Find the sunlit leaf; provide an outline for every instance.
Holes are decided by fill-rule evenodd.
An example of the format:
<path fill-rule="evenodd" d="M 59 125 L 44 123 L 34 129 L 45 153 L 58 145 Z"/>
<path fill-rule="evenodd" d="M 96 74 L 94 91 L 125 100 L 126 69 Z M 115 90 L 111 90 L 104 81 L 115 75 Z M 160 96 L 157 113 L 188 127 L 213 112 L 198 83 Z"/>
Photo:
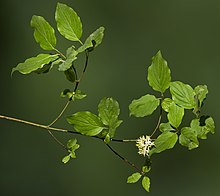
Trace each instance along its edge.
<path fill-rule="evenodd" d="M 100 133 L 105 127 L 103 123 L 102 122 L 99 117 L 92 113 L 87 111 L 83 112 L 78 112 L 68 117 L 67 118 L 68 123 L 74 126 L 74 129 L 78 132 L 82 134 L 90 136 L 94 136 Z"/>
<path fill-rule="evenodd" d="M 173 126 L 172 128 L 169 122 L 166 123 L 161 123 L 159 127 L 160 131 L 162 132 L 166 132 L 174 130 Z"/>
<path fill-rule="evenodd" d="M 173 103 L 173 100 L 169 98 L 165 98 L 162 102 L 162 107 L 165 112 L 169 112 L 170 105 Z"/>
<path fill-rule="evenodd" d="M 199 142 L 197 138 L 197 134 L 195 130 L 189 127 L 185 127 L 181 129 L 181 135 L 179 137 L 179 143 L 183 146 L 189 147 L 187 148 L 190 150 L 191 150 L 198 147 L 199 146 Z"/>
<path fill-rule="evenodd" d="M 34 28 L 34 37 L 37 43 L 39 43 L 41 48 L 45 50 L 52 50 L 55 48 L 56 44 L 56 39 L 54 30 L 50 25 L 42 16 L 38 16 L 34 15 L 31 20 L 31 27 Z"/>
<path fill-rule="evenodd" d="M 190 85 L 182 83 L 183 82 L 177 81 L 176 82 L 172 82 L 170 85 L 170 91 L 172 95 L 172 98 L 177 105 L 181 106 L 186 109 L 192 109 L 196 106 L 195 101 L 195 93 L 193 89 Z"/>
<path fill-rule="evenodd" d="M 134 183 L 139 182 L 137 181 L 141 178 L 141 174 L 137 172 L 135 173 L 134 173 L 130 176 L 127 178 L 127 183 Z"/>
<path fill-rule="evenodd" d="M 93 48 L 94 48 L 101 44 L 102 40 L 104 36 L 104 32 L 105 28 L 103 27 L 101 27 L 99 28 L 88 37 L 83 45 L 76 51 L 81 52 L 82 52 L 86 50 L 87 49 L 93 50 Z"/>
<path fill-rule="evenodd" d="M 74 98 L 80 100 L 86 97 L 87 95 L 81 91 L 80 90 L 76 90 L 75 95 L 74 93 Z"/>
<path fill-rule="evenodd" d="M 67 39 L 73 41 L 79 41 L 81 37 L 82 33 L 82 24 L 80 19 L 76 12 L 70 7 L 64 4 L 60 3 L 58 3 L 56 9 L 55 18 L 57 23 L 57 27 L 61 35 L 62 35 Z"/>
<path fill-rule="evenodd" d="M 118 102 L 112 98 L 103 98 L 100 102 L 98 106 L 99 116 L 101 119 L 104 125 L 107 125 L 109 128 L 108 136 L 111 138 L 113 138 L 115 134 L 116 129 L 122 122 L 122 120 L 119 120 L 118 117 L 120 113 L 120 110 Z M 107 141 L 107 138 L 106 139 Z"/>
<path fill-rule="evenodd" d="M 165 59 L 164 60 L 160 51 L 152 58 L 152 63 L 149 67 L 148 70 L 148 77 L 149 85 L 156 91 L 163 93 L 165 92 L 167 88 L 169 88 L 170 83 L 171 79 L 170 70 Z"/>
<path fill-rule="evenodd" d="M 67 156 L 63 157 L 62 161 L 65 165 L 68 161 L 69 163 L 70 157 L 70 155 L 65 155 Z"/>
<path fill-rule="evenodd" d="M 142 117 L 150 115 L 156 110 L 160 103 L 159 98 L 158 100 L 155 96 L 147 94 L 148 95 L 143 96 L 140 98 L 136 100 L 133 100 L 131 104 L 129 105 L 130 115 L 134 115 L 136 117 Z"/>
<path fill-rule="evenodd" d="M 170 106 L 169 109 L 169 111 L 167 117 L 169 121 L 169 122 L 173 127 L 178 128 L 182 121 L 184 114 L 184 108 L 180 107 L 173 102 Z"/>
<path fill-rule="evenodd" d="M 161 134 L 160 134 L 156 140 L 154 142 L 155 146 L 156 147 L 151 149 L 150 154 L 156 153 L 160 153 L 161 152 L 168 149 L 172 149 L 175 145 L 178 139 L 178 137 L 176 133 L 170 132 L 165 132 Z"/>
<path fill-rule="evenodd" d="M 199 119 L 194 119 L 192 120 L 190 125 L 191 129 L 195 130 L 196 133 L 198 138 L 203 139 L 207 139 L 207 134 L 210 133 L 214 134 L 215 132 L 215 126 L 214 121 L 212 117 L 206 117 L 208 118 L 204 119 L 204 122 L 201 122 L 201 118 Z"/>
<path fill-rule="evenodd" d="M 57 55 L 43 54 L 39 54 L 38 56 L 30 58 L 26 60 L 22 63 L 19 63 L 16 67 L 12 69 L 12 75 L 14 71 L 18 71 L 23 74 L 28 74 L 39 69 L 43 68 L 44 65 L 48 64 L 53 61 L 57 59 L 58 57 Z"/>
<path fill-rule="evenodd" d="M 75 61 L 77 59 L 77 55 L 78 53 L 72 46 L 68 48 L 66 53 L 66 57 L 65 61 L 61 64 L 59 66 L 58 70 L 61 71 L 65 71 L 69 69 L 70 68 L 71 68 L 73 61 Z"/>
<path fill-rule="evenodd" d="M 208 89 L 206 85 L 200 85 L 196 86 L 194 90 L 195 90 L 196 96 L 197 100 L 198 98 L 199 103 L 199 107 L 201 107 L 202 103 L 206 97 L 206 96 L 208 93 Z"/>
<path fill-rule="evenodd" d="M 150 178 L 146 176 L 144 176 L 142 180 L 142 186 L 148 193 L 150 190 Z"/>

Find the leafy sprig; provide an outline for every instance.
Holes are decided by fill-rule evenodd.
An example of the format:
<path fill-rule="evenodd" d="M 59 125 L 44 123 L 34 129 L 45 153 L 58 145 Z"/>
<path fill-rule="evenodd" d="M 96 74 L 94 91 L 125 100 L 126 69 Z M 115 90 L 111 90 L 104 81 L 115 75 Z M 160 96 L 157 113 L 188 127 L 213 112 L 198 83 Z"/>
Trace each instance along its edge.
<path fill-rule="evenodd" d="M 100 27 L 87 37 L 84 43 L 81 39 L 83 31 L 83 26 L 80 18 L 72 8 L 62 3 L 58 3 L 56 8 L 55 17 L 59 33 L 65 38 L 71 42 L 71 46 L 66 50 L 65 55 L 56 48 L 57 42 L 54 28 L 41 16 L 34 15 L 31 20 L 31 26 L 34 30 L 34 38 L 43 50 L 47 51 L 47 53 L 41 53 L 34 57 L 29 58 L 12 69 L 13 74 L 16 70 L 22 74 L 36 73 L 41 74 L 48 73 L 53 67 L 57 66 L 59 71 L 65 75 L 66 79 L 74 85 L 72 89 L 66 89 L 61 93 L 61 97 L 67 97 L 68 101 L 56 118 L 48 125 L 44 125 L 1 115 L 0 118 L 18 122 L 48 130 L 57 143 L 64 147 L 68 154 L 62 158 L 62 162 L 65 163 L 69 162 L 71 158 L 76 158 L 76 151 L 80 146 L 77 142 L 76 138 L 69 140 L 65 146 L 52 132 L 56 131 L 66 133 L 78 134 L 96 138 L 100 140 L 117 156 L 126 163 L 130 165 L 136 172 L 127 178 L 127 183 L 136 183 L 141 180 L 142 187 L 148 192 L 150 191 L 150 180 L 148 173 L 150 172 L 152 163 L 151 158 L 153 154 L 157 154 L 169 149 L 174 148 L 177 143 L 191 150 L 199 147 L 199 139 L 207 139 L 207 133 L 215 133 L 215 126 L 213 118 L 202 113 L 202 108 L 208 92 L 207 85 L 199 85 L 194 88 L 191 86 L 180 81 L 172 81 L 171 72 L 167 62 L 163 57 L 160 50 L 152 59 L 152 62 L 148 69 L 147 78 L 150 87 L 156 91 L 154 95 L 147 93 L 139 98 L 132 100 L 129 106 L 130 117 L 147 117 L 159 109 L 159 115 L 154 129 L 150 131 L 147 127 L 142 136 L 137 136 L 137 139 L 116 139 L 115 136 L 119 127 L 123 121 L 119 119 L 120 111 L 119 103 L 115 99 L 107 97 L 103 98 L 98 105 L 98 113 L 94 114 L 89 111 L 79 111 L 70 115 L 65 119 L 70 123 L 75 131 L 52 127 L 64 113 L 71 102 L 85 98 L 87 95 L 78 89 L 80 83 L 88 66 L 89 55 L 95 48 L 101 44 L 104 36 L 104 27 Z M 118 142 L 123 143 L 130 142 L 134 142 L 138 149 L 138 153 L 144 158 L 145 164 L 140 168 L 121 155 L 110 146 L 111 142 Z M 81 53 L 85 53 L 85 63 L 81 75 L 75 65 Z M 187 126 L 183 125 L 182 121 L 187 112 L 192 112 L 195 116 Z"/>

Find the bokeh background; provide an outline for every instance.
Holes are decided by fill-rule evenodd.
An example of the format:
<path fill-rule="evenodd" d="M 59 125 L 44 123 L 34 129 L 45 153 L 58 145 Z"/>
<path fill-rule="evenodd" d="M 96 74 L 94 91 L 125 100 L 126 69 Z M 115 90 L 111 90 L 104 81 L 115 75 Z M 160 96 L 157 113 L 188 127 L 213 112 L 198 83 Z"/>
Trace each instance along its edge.
<path fill-rule="evenodd" d="M 209 94 L 205 105 L 204 112 L 213 116 L 217 126 L 215 135 L 209 135 L 208 140 L 201 142 L 199 148 L 190 152 L 185 148 L 178 145 L 172 150 L 153 156 L 153 167 L 150 175 L 152 184 L 150 193 L 146 193 L 141 187 L 141 183 L 134 185 L 126 185 L 126 178 L 134 171 L 108 150 L 101 142 L 91 138 L 76 136 L 81 147 L 77 152 L 78 158 L 65 165 L 61 164 L 61 159 L 65 154 L 64 150 L 53 141 L 47 131 L 32 127 L 0 119 L 0 195 L 29 196 L 64 196 L 68 195 L 81 196 L 93 195 L 98 196 L 124 195 L 181 196 L 220 196 L 220 142 L 218 130 L 219 107 L 220 37 L 220 0 L 214 0 L 128 0 L 101 0 L 63 0 L 63 2 L 74 8 L 81 18 L 84 26 L 83 40 L 97 28 L 102 25 L 106 28 L 105 37 L 102 44 L 91 56 L 86 76 L 80 85 L 80 89 L 88 94 L 87 98 L 71 105 L 65 115 L 79 111 L 88 110 L 96 113 L 99 100 L 105 96 L 111 96 L 119 101 L 121 109 L 121 118 L 124 122 L 117 132 L 116 138 L 136 138 L 146 132 L 150 133 L 156 123 L 156 114 L 149 118 L 137 119 L 128 116 L 128 106 L 132 99 L 137 98 L 152 91 L 146 80 L 147 67 L 151 62 L 151 58 L 159 49 L 167 60 L 172 72 L 172 80 L 179 80 L 193 85 L 202 84 L 207 84 L 209 88 Z M 8 0 L 1 2 L 0 11 L 1 36 L 0 91 L 0 113 L 6 115 L 41 123 L 47 124 L 53 120 L 64 105 L 66 100 L 59 97 L 60 91 L 71 86 L 55 68 L 51 73 L 44 75 L 22 75 L 17 73 L 10 77 L 10 73 L 12 68 L 29 57 L 35 56 L 42 51 L 33 38 L 33 31 L 28 24 L 33 14 L 42 15 L 55 27 L 54 14 L 57 0 Z M 143 160 L 137 153 L 136 147 L 132 144 L 111 144 L 122 154 L 138 165 L 142 164 Z M 72 44 L 63 38 L 56 32 L 58 39 L 58 48 L 63 51 Z M 75 135 L 56 134 L 64 143 Z M 63 117 L 55 126 L 59 127 L 69 127 Z"/>

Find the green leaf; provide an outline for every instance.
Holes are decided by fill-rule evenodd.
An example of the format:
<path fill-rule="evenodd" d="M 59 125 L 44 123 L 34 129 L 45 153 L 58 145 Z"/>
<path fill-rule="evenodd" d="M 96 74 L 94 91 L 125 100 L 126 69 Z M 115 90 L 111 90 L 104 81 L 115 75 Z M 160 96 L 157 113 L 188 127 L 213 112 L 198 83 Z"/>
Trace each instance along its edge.
<path fill-rule="evenodd" d="M 63 97 L 68 97 L 68 99 L 70 99 L 74 96 L 74 92 L 72 92 L 68 89 L 64 89 L 66 90 L 62 91 L 60 96 Z"/>
<path fill-rule="evenodd" d="M 206 85 L 200 85 L 196 86 L 194 90 L 196 94 L 196 98 L 198 99 L 199 103 L 199 107 L 203 106 L 202 105 L 202 103 L 206 97 L 206 96 L 208 93 L 208 89 Z"/>
<path fill-rule="evenodd" d="M 160 91 L 158 92 L 164 93 L 169 86 L 171 81 L 170 69 L 169 68 L 165 59 L 164 60 L 160 51 L 152 58 L 152 64 L 149 66 L 148 71 L 148 77 L 149 85 L 156 91 Z"/>
<path fill-rule="evenodd" d="M 16 67 L 12 69 L 12 73 L 13 75 L 14 71 L 18 71 L 23 74 L 28 74 L 39 69 L 43 68 L 44 65 L 48 64 L 53 61 L 57 59 L 58 57 L 57 55 L 43 54 L 39 54 L 38 56 L 27 59 L 24 63 L 19 63 Z"/>
<path fill-rule="evenodd" d="M 74 148 L 76 146 L 77 140 L 78 139 L 70 139 L 69 141 L 68 139 L 67 146 L 69 148 Z"/>
<path fill-rule="evenodd" d="M 31 27 L 34 28 L 34 37 L 37 43 L 39 43 L 41 48 L 45 50 L 51 50 L 55 49 L 56 43 L 56 39 L 54 30 L 50 25 L 42 16 L 38 16 L 34 15 L 31 20 Z"/>
<path fill-rule="evenodd" d="M 79 90 L 76 90 L 76 92 L 72 92 L 68 89 L 65 89 L 63 92 L 62 91 L 60 96 L 63 97 L 68 97 L 70 99 L 74 100 L 74 98 L 80 100 L 86 97 L 87 95 L 83 93 Z"/>
<path fill-rule="evenodd" d="M 211 117 L 206 116 L 202 116 L 199 120 L 198 118 L 192 120 L 190 124 L 190 127 L 186 127 L 182 128 L 180 137 L 179 138 L 179 143 L 184 146 L 188 147 L 189 150 L 196 148 L 200 145 L 199 144 L 198 138 L 203 139 L 207 139 L 207 134 L 210 133 L 214 134 L 215 130 L 215 126 L 214 121 Z"/>
<path fill-rule="evenodd" d="M 183 146 L 189 147 L 187 148 L 190 150 L 191 150 L 198 147 L 199 146 L 199 142 L 197 138 L 197 134 L 195 130 L 190 128 L 191 127 L 185 127 L 181 129 L 181 135 L 179 137 L 179 143 Z"/>
<path fill-rule="evenodd" d="M 155 96 L 147 94 L 148 95 L 143 96 L 140 98 L 136 100 L 133 100 L 131 104 L 129 105 L 130 115 L 134 115 L 136 117 L 142 117 L 150 115 L 156 110 L 160 103 L 159 98 L 158 100 Z"/>
<path fill-rule="evenodd" d="M 162 105 L 161 105 L 163 109 L 165 112 L 169 112 L 170 105 L 173 103 L 173 100 L 169 98 L 165 98 L 162 102 Z"/>
<path fill-rule="evenodd" d="M 118 117 L 120 113 L 120 110 L 118 102 L 112 98 L 103 98 L 100 102 L 98 106 L 99 117 L 100 117 L 104 125 L 106 125 L 110 128 L 109 129 L 107 137 L 113 138 L 115 134 L 116 128 L 119 127 L 122 122 L 122 120 L 119 120 Z M 109 139 L 105 137 L 107 142 Z"/>
<path fill-rule="evenodd" d="M 180 107 L 173 102 L 170 106 L 169 109 L 169 111 L 167 117 L 169 121 L 169 122 L 173 127 L 178 128 L 182 121 L 184 114 L 184 108 Z"/>
<path fill-rule="evenodd" d="M 75 82 L 76 78 L 75 73 L 72 68 L 73 67 L 69 68 L 68 70 L 64 71 L 64 73 L 66 77 L 67 80 L 73 83 Z"/>
<path fill-rule="evenodd" d="M 104 32 L 105 28 L 103 27 L 101 27 L 99 28 L 88 37 L 83 45 L 79 48 L 78 49 L 77 51 L 80 52 L 82 52 L 86 50 L 86 49 L 91 50 L 92 50 L 96 47 L 101 44 L 102 41 L 104 36 Z"/>
<path fill-rule="evenodd" d="M 165 132 L 161 134 L 160 134 L 156 140 L 154 141 L 155 147 L 156 148 L 152 148 L 150 152 L 151 156 L 154 153 L 159 153 L 163 151 L 168 149 L 172 149 L 175 145 L 178 139 L 178 137 L 176 133 L 170 132 Z"/>
<path fill-rule="evenodd" d="M 192 120 L 190 125 L 191 129 L 193 129 L 196 133 L 197 137 L 201 139 L 207 139 L 207 134 L 210 133 L 214 134 L 215 130 L 215 127 L 213 118 L 209 117 L 205 118 L 203 123 L 201 118 L 199 119 L 194 119 Z"/>
<path fill-rule="evenodd" d="M 212 117 L 210 117 L 206 119 L 205 122 L 205 126 L 202 126 L 203 131 L 205 135 L 210 132 L 213 134 L 215 133 L 215 125 L 214 121 Z M 203 139 L 202 137 L 201 139 Z"/>
<path fill-rule="evenodd" d="M 148 173 L 151 169 L 152 168 L 148 166 L 144 166 L 143 165 L 142 170 L 144 173 Z"/>
<path fill-rule="evenodd" d="M 67 118 L 68 123 L 74 126 L 74 129 L 78 132 L 85 135 L 90 136 L 94 136 L 100 133 L 105 127 L 103 123 L 102 122 L 99 117 L 94 114 L 90 113 L 92 112 L 84 111 L 86 112 L 78 112 L 68 117 Z"/>
<path fill-rule="evenodd" d="M 105 138 L 104 141 L 106 144 L 110 142 L 111 141 L 111 137 L 109 133 L 108 132 L 106 136 L 105 134 Z"/>
<path fill-rule="evenodd" d="M 77 139 L 70 139 L 69 141 L 68 139 L 67 146 L 69 154 L 70 155 L 66 155 L 62 160 L 62 161 L 64 164 L 68 162 L 70 159 L 71 158 L 76 158 L 76 154 L 75 152 L 80 146 L 81 145 L 77 144 Z"/>
<path fill-rule="evenodd" d="M 66 155 L 68 156 L 63 157 L 62 161 L 65 165 L 68 161 L 69 163 L 70 157 L 70 155 Z"/>
<path fill-rule="evenodd" d="M 148 193 L 150 189 L 150 178 L 146 176 L 144 176 L 142 180 L 142 186 Z"/>
<path fill-rule="evenodd" d="M 34 71 L 35 73 L 40 74 L 48 73 L 52 68 L 52 62 L 51 62 L 48 64 L 43 65 L 43 67 L 38 69 Z"/>
<path fill-rule="evenodd" d="M 172 95 L 172 98 L 177 105 L 181 106 L 186 109 L 192 109 L 196 106 L 195 103 L 195 93 L 193 89 L 190 85 L 182 83 L 183 82 L 177 81 L 176 82 L 172 82 L 170 85 L 170 91 Z"/>
<path fill-rule="evenodd" d="M 76 12 L 70 7 L 64 4 L 60 3 L 58 3 L 56 9 L 55 17 L 57 24 L 58 31 L 59 31 L 61 35 L 62 35 L 67 39 L 73 41 L 79 41 L 80 43 L 80 39 L 82 34 L 82 24 L 80 19 Z"/>
<path fill-rule="evenodd" d="M 87 95 L 79 90 L 76 90 L 74 97 L 75 98 L 79 100 L 80 100 L 86 97 Z"/>
<path fill-rule="evenodd" d="M 120 110 L 118 102 L 112 98 L 103 98 L 100 102 L 98 106 L 99 117 L 100 117 L 104 125 L 112 126 L 112 124 L 116 124 L 115 123 L 118 119 L 119 113 L 120 115 Z"/>
<path fill-rule="evenodd" d="M 58 70 L 61 71 L 65 71 L 71 68 L 72 66 L 73 60 L 74 62 L 77 58 L 77 56 L 78 52 L 73 48 L 75 47 L 72 46 L 68 48 L 66 53 L 66 57 L 67 57 L 65 61 L 61 64 L 59 66 Z"/>
<path fill-rule="evenodd" d="M 172 128 L 169 122 L 166 123 L 161 123 L 159 127 L 160 131 L 163 132 L 168 132 L 174 130 L 173 126 Z"/>
<path fill-rule="evenodd" d="M 137 181 L 141 178 L 141 174 L 137 172 L 135 173 L 134 173 L 130 176 L 127 178 L 127 183 L 134 183 L 139 182 Z"/>

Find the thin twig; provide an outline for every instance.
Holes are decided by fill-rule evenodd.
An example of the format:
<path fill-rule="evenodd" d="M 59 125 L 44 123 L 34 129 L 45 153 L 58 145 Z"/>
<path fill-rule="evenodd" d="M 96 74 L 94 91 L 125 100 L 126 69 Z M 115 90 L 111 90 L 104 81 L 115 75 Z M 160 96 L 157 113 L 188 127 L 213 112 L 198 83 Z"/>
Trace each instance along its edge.
<path fill-rule="evenodd" d="M 60 113 L 48 126 L 50 127 L 51 126 L 63 115 L 70 103 L 70 100 L 68 100 L 68 101 Z"/>
<path fill-rule="evenodd" d="M 155 134 L 159 127 L 161 122 L 163 110 L 162 111 L 162 106 L 160 106 L 160 112 L 157 124 L 155 128 L 150 137 L 151 137 Z M 162 99 L 159 101 L 162 102 L 163 98 L 162 96 Z"/>
<path fill-rule="evenodd" d="M 25 124 L 36 127 L 49 130 L 54 131 L 67 133 L 70 132 L 70 133 L 72 132 L 65 129 L 50 127 L 46 125 L 44 125 L 37 123 L 32 122 L 24 120 L 11 117 L 0 115 L 0 118 L 3 119 L 4 119 L 17 122 L 24 124 Z"/>
<path fill-rule="evenodd" d="M 62 142 L 57 139 L 53 133 L 49 130 L 48 131 L 49 133 L 56 142 L 63 148 L 68 151 L 67 145 L 66 147 Z"/>
<path fill-rule="evenodd" d="M 120 143 L 127 142 L 136 142 L 138 140 L 136 139 L 111 139 L 111 141 L 118 142 L 122 142 Z"/>
<path fill-rule="evenodd" d="M 122 156 L 117 152 L 108 144 L 105 145 L 117 156 L 126 163 L 132 167 L 137 171 L 142 174 L 143 174 L 142 170 L 138 168 L 135 164 L 132 163 Z"/>
<path fill-rule="evenodd" d="M 48 131 L 51 135 L 51 131 L 63 132 L 64 133 L 69 133 L 82 135 L 81 133 L 64 129 L 52 127 L 49 126 L 36 123 L 24 120 L 11 117 L 0 115 L 0 119 L 4 119 L 17 122 L 28 125 L 44 129 L 48 130 Z M 143 174 L 142 170 L 138 168 L 135 164 L 132 163 L 122 156 L 117 152 L 108 144 L 106 144 L 109 149 L 116 155 L 126 163 L 142 174 Z M 55 141 L 61 145 L 65 150 L 68 150 L 68 148 L 64 145 L 52 134 L 51 136 L 53 137 Z M 135 141 L 137 140 L 122 140 L 112 139 L 112 141 L 118 142 L 122 142 Z M 94 136 L 92 137 L 103 141 L 103 138 L 97 137 L 99 136 Z"/>

